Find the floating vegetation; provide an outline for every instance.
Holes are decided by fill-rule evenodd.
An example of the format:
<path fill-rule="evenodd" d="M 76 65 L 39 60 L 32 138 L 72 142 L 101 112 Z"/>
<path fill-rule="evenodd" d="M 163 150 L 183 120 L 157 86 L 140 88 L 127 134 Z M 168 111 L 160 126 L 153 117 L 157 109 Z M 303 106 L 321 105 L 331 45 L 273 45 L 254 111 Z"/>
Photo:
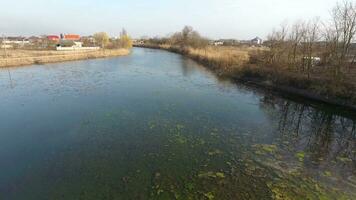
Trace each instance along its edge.
<path fill-rule="evenodd" d="M 215 197 L 213 193 L 211 192 L 207 192 L 209 193 L 205 193 L 204 196 L 209 200 L 213 200 Z"/>
<path fill-rule="evenodd" d="M 156 124 L 154 122 L 150 122 L 148 123 L 149 129 L 151 129 L 152 130 L 156 128 Z"/>
<path fill-rule="evenodd" d="M 216 175 L 216 177 L 221 178 L 225 178 L 225 177 L 224 173 L 220 172 L 217 172 Z"/>
<path fill-rule="evenodd" d="M 221 172 L 215 172 L 217 173 L 213 172 L 204 172 L 206 173 L 201 173 L 197 176 L 200 178 L 225 178 L 225 174 Z"/>
<path fill-rule="evenodd" d="M 129 167 L 121 172 L 122 188 L 128 188 L 122 191 L 128 197 L 136 198 L 133 191 L 145 190 L 151 199 L 259 199 L 343 199 L 352 199 L 353 195 L 343 192 L 340 188 L 335 189 L 319 181 L 305 172 L 305 165 L 300 165 L 300 162 L 309 162 L 305 158 L 311 156 L 305 151 L 293 151 L 283 140 L 270 144 L 250 144 L 258 142 L 253 138 L 237 134 L 235 129 L 224 129 L 211 128 L 207 125 L 199 132 L 188 123 L 172 121 L 156 117 L 136 125 L 134 129 L 147 131 L 146 134 L 138 135 L 137 134 L 120 136 L 120 140 L 107 140 L 109 136 L 115 138 L 120 135 L 107 134 L 102 136 L 96 135 L 97 141 L 105 138 L 105 145 L 123 152 L 104 152 L 101 147 L 96 150 L 105 158 L 122 154 L 123 157 L 135 167 L 132 171 Z M 80 126 L 90 132 L 110 132 L 106 124 L 96 124 L 91 122 L 90 127 Z M 323 178 L 332 181 L 338 175 L 331 168 L 317 174 Z M 334 161 L 340 163 L 350 163 L 349 159 L 340 156 Z M 125 141 L 125 146 L 114 145 L 118 141 Z M 114 112 L 110 119 L 114 121 L 117 116 Z M 255 188 L 247 187 L 249 185 L 255 185 Z M 136 148 L 129 148 L 133 143 Z M 352 186 L 351 179 L 348 184 Z M 320 161 L 320 156 L 316 159 Z"/>
<path fill-rule="evenodd" d="M 261 144 L 256 144 L 252 146 L 254 147 L 252 148 L 256 148 L 255 153 L 260 155 L 267 154 L 271 154 L 275 153 L 278 149 L 279 148 L 275 145 Z"/>
<path fill-rule="evenodd" d="M 273 182 L 268 183 L 268 187 L 270 188 L 273 193 L 273 199 L 280 200 L 308 199 L 314 200 L 340 199 L 351 199 L 351 196 L 344 194 L 340 194 L 338 190 L 333 189 L 329 189 L 319 184 L 314 180 L 309 178 L 300 178 L 293 176 L 287 176 L 282 179 L 278 179 L 272 183 Z"/>
<path fill-rule="evenodd" d="M 185 126 L 181 124 L 177 124 L 176 127 L 178 131 L 179 129 L 179 131 L 183 129 L 184 129 Z"/>
<path fill-rule="evenodd" d="M 349 162 L 353 162 L 352 161 L 350 158 L 346 157 L 339 157 L 341 156 L 337 157 L 337 161 L 338 160 L 345 163 Z"/>
<path fill-rule="evenodd" d="M 303 163 L 305 156 L 305 152 L 297 152 L 299 153 L 295 153 L 297 154 L 295 155 L 301 163 L 302 161 Z"/>
<path fill-rule="evenodd" d="M 197 144 L 200 145 L 205 145 L 206 143 L 206 141 L 202 138 L 198 138 L 197 140 Z"/>
<path fill-rule="evenodd" d="M 174 139 L 175 143 L 180 144 L 186 144 L 188 140 L 186 137 L 181 134 L 177 133 L 179 134 L 175 134 L 174 137 Z"/>
<path fill-rule="evenodd" d="M 327 177 L 331 177 L 332 175 L 333 174 L 329 171 L 324 171 L 324 174 L 323 175 Z"/>
<path fill-rule="evenodd" d="M 211 156 L 223 154 L 223 152 L 222 151 L 218 149 L 214 149 L 214 150 L 208 152 L 208 155 Z"/>
<path fill-rule="evenodd" d="M 186 187 L 189 191 L 193 191 L 194 189 L 195 188 L 193 183 L 188 183 L 187 182 Z"/>

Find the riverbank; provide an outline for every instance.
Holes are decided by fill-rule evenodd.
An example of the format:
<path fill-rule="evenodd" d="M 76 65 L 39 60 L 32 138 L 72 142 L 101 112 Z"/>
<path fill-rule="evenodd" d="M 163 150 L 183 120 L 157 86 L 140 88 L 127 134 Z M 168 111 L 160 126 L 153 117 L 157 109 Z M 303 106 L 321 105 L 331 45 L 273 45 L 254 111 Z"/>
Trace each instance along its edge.
<path fill-rule="evenodd" d="M 311 77 L 283 70 L 277 70 L 265 67 L 262 67 L 252 63 L 251 55 L 260 50 L 261 49 L 247 48 L 243 49 L 235 48 L 227 48 L 211 47 L 204 49 L 182 48 L 166 45 L 146 45 L 138 47 L 149 48 L 162 49 L 181 54 L 190 58 L 210 69 L 219 76 L 230 79 L 234 81 L 253 85 L 282 93 L 283 94 L 294 95 L 316 101 L 344 107 L 356 111 L 356 88 L 352 81 L 336 82 L 326 77 L 319 76 L 317 77 Z"/>
<path fill-rule="evenodd" d="M 129 55 L 130 50 L 126 49 L 104 49 L 106 50 L 74 51 L 56 51 L 48 50 L 44 51 L 28 50 L 8 50 L 5 57 L 5 52 L 0 52 L 0 67 L 20 66 L 38 64 L 53 63 L 69 61 L 80 60 L 92 59 L 101 58 L 121 56 Z"/>

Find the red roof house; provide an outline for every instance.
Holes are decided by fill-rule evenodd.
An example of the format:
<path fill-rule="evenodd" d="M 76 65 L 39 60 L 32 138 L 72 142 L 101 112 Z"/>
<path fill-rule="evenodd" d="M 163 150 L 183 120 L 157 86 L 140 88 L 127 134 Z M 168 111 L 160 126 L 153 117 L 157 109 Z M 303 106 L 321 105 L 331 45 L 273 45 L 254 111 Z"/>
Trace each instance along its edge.
<path fill-rule="evenodd" d="M 48 35 L 47 38 L 48 40 L 55 41 L 59 41 L 60 37 L 56 35 Z"/>
<path fill-rule="evenodd" d="M 62 39 L 75 41 L 77 40 L 80 40 L 80 35 L 72 34 L 68 34 L 64 35 L 64 38 Z"/>

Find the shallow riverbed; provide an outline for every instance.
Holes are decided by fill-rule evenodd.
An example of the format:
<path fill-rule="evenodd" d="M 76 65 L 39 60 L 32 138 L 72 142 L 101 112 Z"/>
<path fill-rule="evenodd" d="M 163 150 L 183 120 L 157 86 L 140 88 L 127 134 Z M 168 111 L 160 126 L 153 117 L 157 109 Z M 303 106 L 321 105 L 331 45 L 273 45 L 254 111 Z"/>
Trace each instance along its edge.
<path fill-rule="evenodd" d="M 0 69 L 0 199 L 151 199 L 356 199 L 356 118 L 355 113 L 340 110 L 334 107 L 280 97 L 274 94 L 220 80 L 200 65 L 179 55 L 159 50 L 135 48 L 130 56 L 115 58 Z"/>

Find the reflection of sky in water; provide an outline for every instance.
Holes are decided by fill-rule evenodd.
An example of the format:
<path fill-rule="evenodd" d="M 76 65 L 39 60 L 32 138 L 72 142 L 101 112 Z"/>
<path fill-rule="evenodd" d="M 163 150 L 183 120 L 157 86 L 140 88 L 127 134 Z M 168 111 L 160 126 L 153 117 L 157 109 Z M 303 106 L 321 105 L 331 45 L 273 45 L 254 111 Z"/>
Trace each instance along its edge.
<path fill-rule="evenodd" d="M 209 190 L 199 193 L 204 183 L 194 179 L 190 173 L 196 173 L 208 166 L 212 170 L 222 170 L 232 174 L 224 179 L 231 182 L 234 173 L 226 166 L 216 166 L 209 157 L 221 154 L 221 160 L 217 161 L 221 165 L 235 161 L 237 166 L 246 166 L 249 162 L 256 161 L 254 169 L 271 169 L 271 180 L 278 170 L 299 173 L 312 178 L 321 184 L 335 187 L 339 184 L 344 186 L 344 191 L 352 191 L 355 187 L 355 125 L 352 119 L 339 116 L 329 110 L 311 108 L 306 104 L 293 102 L 217 79 L 208 71 L 190 60 L 178 55 L 157 50 L 135 49 L 129 57 L 80 61 L 29 67 L 10 68 L 11 81 L 7 69 L 0 69 L 0 155 L 2 170 L 0 174 L 0 194 L 18 199 L 32 190 L 34 199 L 39 196 L 75 196 L 86 189 L 82 197 L 89 197 L 91 186 L 114 196 L 129 198 L 137 190 L 151 187 L 152 181 L 144 179 L 154 174 L 153 182 L 165 180 L 162 185 L 168 184 L 163 172 L 177 174 L 169 180 L 184 181 L 185 176 L 189 177 L 196 190 L 196 195 L 209 195 Z M 266 180 L 249 175 L 246 180 L 251 181 L 255 180 L 261 194 L 269 197 L 268 191 L 274 191 Z M 245 191 L 242 185 L 247 183 L 241 180 L 240 184 L 231 184 L 230 191 L 212 191 L 216 196 L 221 192 L 228 193 L 236 190 Z M 111 185 L 98 184 L 118 181 L 122 184 L 119 190 Z M 174 159 L 165 156 L 180 155 L 180 151 L 192 157 L 183 156 Z M 144 173 L 142 180 L 131 174 L 137 171 Z M 174 189 L 185 195 L 189 192 L 181 189 L 179 185 Z M 141 199 L 153 195 L 149 192 L 135 199 Z M 127 196 L 113 193 L 115 191 L 125 192 Z M 161 195 L 161 189 L 153 189 Z M 255 191 L 245 189 L 248 194 Z M 177 147 L 171 142 L 183 145 Z M 273 181 L 273 187 L 280 186 Z M 82 184 L 83 189 L 74 185 Z M 139 169 L 131 169 L 135 165 Z M 161 171 L 162 176 L 155 173 Z M 210 178 L 214 176 L 207 173 Z"/>

